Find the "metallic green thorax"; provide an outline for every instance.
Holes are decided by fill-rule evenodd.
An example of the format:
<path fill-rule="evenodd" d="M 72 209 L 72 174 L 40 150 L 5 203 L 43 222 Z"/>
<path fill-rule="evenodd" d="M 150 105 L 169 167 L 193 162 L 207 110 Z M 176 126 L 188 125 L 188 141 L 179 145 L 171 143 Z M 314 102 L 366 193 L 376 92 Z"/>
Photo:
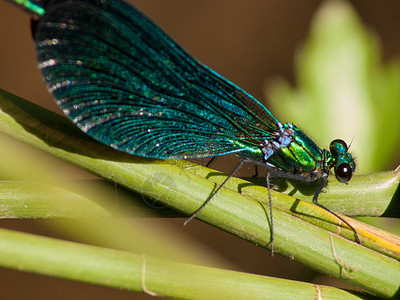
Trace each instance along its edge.
<path fill-rule="evenodd" d="M 273 165 L 286 172 L 297 173 L 308 173 L 325 167 L 324 150 L 322 150 L 309 138 L 300 130 L 296 127 L 292 126 L 293 134 L 291 141 L 288 146 L 276 149 L 274 154 L 266 160 L 266 162 Z"/>
<path fill-rule="evenodd" d="M 340 173 L 340 169 L 343 168 L 352 174 L 355 170 L 355 164 L 351 154 L 348 153 L 347 145 L 342 140 L 334 140 L 330 146 L 330 150 L 320 149 L 310 138 L 294 125 L 288 123 L 280 126 L 280 128 L 272 138 L 265 140 L 263 144 L 259 145 L 251 145 L 244 143 L 236 147 L 241 148 L 240 155 L 249 159 L 265 163 L 269 166 L 276 168 L 284 172 L 288 172 L 294 174 L 309 175 L 312 179 L 316 179 L 320 178 L 323 172 L 328 173 L 331 168 Z M 346 179 L 338 178 L 339 181 L 346 182 L 352 177 L 349 175 L 351 177 Z"/>

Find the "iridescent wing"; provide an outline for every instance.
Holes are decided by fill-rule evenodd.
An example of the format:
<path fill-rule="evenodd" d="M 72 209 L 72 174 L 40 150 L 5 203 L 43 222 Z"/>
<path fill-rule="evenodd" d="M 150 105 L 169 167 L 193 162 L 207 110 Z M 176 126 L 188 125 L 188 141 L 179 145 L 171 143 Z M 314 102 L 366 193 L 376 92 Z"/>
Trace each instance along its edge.
<path fill-rule="evenodd" d="M 159 158 L 181 158 L 215 156 L 240 151 L 236 141 L 257 145 L 277 130 L 277 121 L 267 109 L 247 93 L 193 58 L 158 27 L 130 5 L 120 0 L 54 0 L 47 3 L 45 8 L 46 12 L 39 22 L 35 35 L 39 65 L 49 89 L 66 115 L 85 132 L 97 140 L 122 151 L 141 156 Z"/>

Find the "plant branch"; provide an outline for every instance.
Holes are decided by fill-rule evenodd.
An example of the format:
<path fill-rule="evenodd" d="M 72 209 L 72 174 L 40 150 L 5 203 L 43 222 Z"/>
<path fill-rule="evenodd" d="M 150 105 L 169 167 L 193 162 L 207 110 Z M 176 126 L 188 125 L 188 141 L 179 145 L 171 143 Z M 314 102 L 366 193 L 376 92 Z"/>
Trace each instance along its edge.
<path fill-rule="evenodd" d="M 0 131 L 64 160 L 75 164 L 96 174 L 158 201 L 188 215 L 197 209 L 209 196 L 218 183 L 222 182 L 226 175 L 208 169 L 185 161 L 160 160 L 139 158 L 115 151 L 90 139 L 79 131 L 66 119 L 3 91 L 0 95 Z M 351 219 L 347 219 L 358 231 L 364 244 L 360 245 L 344 238 L 354 239 L 352 231 L 341 227 L 337 220 L 316 206 L 298 199 L 272 191 L 275 232 L 275 247 L 278 252 L 323 273 L 345 281 L 372 294 L 383 297 L 393 297 L 399 288 L 400 278 L 400 263 L 396 258 L 400 256 L 399 238 Z M 247 181 L 233 177 L 199 215 L 199 219 L 264 247 L 268 247 L 270 240 L 268 206 L 266 187 L 255 186 Z M 391 199 L 398 185 L 398 172 L 387 173 L 391 187 L 387 197 Z M 365 192 L 365 187 L 358 193 Z M 370 179 L 375 175 L 368 175 Z"/>
<path fill-rule="evenodd" d="M 218 298 L 227 299 L 273 299 L 286 299 L 294 295 L 299 299 L 365 299 L 362 293 L 346 291 L 331 287 L 237 272 L 169 261 L 146 255 L 86 245 L 0 229 L 0 257 L 7 257 L 7 260 L 0 259 L 0 266 L 94 284 L 155 295 L 186 299 L 214 299 Z"/>

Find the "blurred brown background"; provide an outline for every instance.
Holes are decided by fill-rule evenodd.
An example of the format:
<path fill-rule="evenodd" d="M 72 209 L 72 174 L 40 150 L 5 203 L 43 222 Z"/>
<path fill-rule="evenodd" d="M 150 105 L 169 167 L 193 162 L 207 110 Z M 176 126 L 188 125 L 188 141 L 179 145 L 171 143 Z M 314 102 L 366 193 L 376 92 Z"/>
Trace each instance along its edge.
<path fill-rule="evenodd" d="M 166 31 L 195 57 L 249 92 L 262 102 L 267 103 L 262 94 L 262 88 L 265 80 L 272 75 L 281 75 L 295 82 L 293 72 L 294 55 L 306 37 L 313 14 L 323 1 L 281 1 L 277 0 L 265 1 L 239 1 L 235 0 L 199 1 L 168 0 L 162 1 L 131 1 Z M 48 94 L 36 66 L 34 46 L 30 34 L 29 15 L 2 0 L 0 6 L 0 88 L 53 110 L 59 112 L 53 100 Z M 278 256 L 271 258 L 268 251 L 241 240 L 197 221 L 185 228 L 181 226 L 182 219 L 168 221 L 168 226 L 173 226 L 184 235 L 188 235 L 204 243 L 214 251 L 231 262 L 236 270 L 285 278 L 310 281 L 318 283 L 344 285 L 314 273 L 293 262 Z M 96 298 L 100 299 L 151 298 L 149 296 L 19 272 L 0 269 L 0 288 L 3 299 L 18 299 L 22 298 L 41 299 L 45 298 L 70 299 Z M 381 39 L 384 60 L 400 55 L 400 2 L 395 0 L 385 1 L 359 0 L 351 2 L 363 20 Z M 40 234 L 57 235 L 49 229 L 51 222 L 41 221 L 13 221 L 1 220 L 0 226 Z M 71 176 L 84 177 L 88 175 L 62 163 L 60 173 L 66 172 Z"/>

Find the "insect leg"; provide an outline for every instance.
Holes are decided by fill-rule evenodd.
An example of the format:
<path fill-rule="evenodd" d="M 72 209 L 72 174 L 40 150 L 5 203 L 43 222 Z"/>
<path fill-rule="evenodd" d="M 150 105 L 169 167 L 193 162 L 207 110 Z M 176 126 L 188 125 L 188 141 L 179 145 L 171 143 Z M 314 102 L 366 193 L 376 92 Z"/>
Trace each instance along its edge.
<path fill-rule="evenodd" d="M 242 160 L 235 168 L 230 174 L 215 191 L 196 211 L 183 223 L 184 227 L 186 225 L 192 220 L 197 217 L 202 210 L 209 202 L 218 192 L 225 184 L 240 168 L 244 163 L 248 162 L 248 160 Z"/>
<path fill-rule="evenodd" d="M 215 161 L 217 157 L 218 156 L 213 156 L 207 163 L 205 166 L 206 167 L 210 167 Z"/>
<path fill-rule="evenodd" d="M 271 248 L 271 256 L 273 256 L 274 250 L 274 237 L 273 222 L 272 203 L 272 199 L 270 189 L 270 180 L 269 182 L 270 173 L 267 173 L 266 178 L 267 187 L 268 191 L 269 202 L 270 214 L 270 230 L 271 236 L 270 240 Z"/>
<path fill-rule="evenodd" d="M 327 173 L 323 173 L 321 183 L 313 197 L 313 203 L 325 210 L 339 219 L 347 225 L 355 234 L 356 239 L 359 244 L 362 244 L 357 232 L 356 229 L 352 226 L 340 216 L 334 212 L 330 210 L 329 209 L 318 202 L 318 197 L 322 190 L 325 186 L 327 183 L 328 175 Z"/>

